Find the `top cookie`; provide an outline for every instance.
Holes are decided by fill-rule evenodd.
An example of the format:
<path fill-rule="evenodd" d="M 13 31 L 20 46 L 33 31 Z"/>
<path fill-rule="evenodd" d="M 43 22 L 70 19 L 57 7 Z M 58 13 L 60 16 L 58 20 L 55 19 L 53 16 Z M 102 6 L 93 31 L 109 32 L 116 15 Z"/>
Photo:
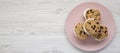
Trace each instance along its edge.
<path fill-rule="evenodd" d="M 84 31 L 89 35 L 91 35 L 98 34 L 100 30 L 100 25 L 98 21 L 93 19 L 94 18 L 90 18 L 88 19 L 84 22 L 83 27 Z"/>
<path fill-rule="evenodd" d="M 100 21 L 101 17 L 100 19 L 101 14 L 100 16 L 100 11 L 96 9 L 91 9 L 89 8 L 84 11 L 84 15 L 85 19 L 94 18 L 96 20 Z"/>

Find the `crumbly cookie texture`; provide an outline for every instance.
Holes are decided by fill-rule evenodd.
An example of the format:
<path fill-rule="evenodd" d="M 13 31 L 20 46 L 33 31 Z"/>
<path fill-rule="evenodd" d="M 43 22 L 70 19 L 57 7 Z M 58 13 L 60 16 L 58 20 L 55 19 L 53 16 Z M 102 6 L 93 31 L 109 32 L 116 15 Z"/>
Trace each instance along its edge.
<path fill-rule="evenodd" d="M 95 9 L 93 9 L 87 8 L 84 12 L 84 16 L 86 19 L 93 18 L 96 20 L 100 21 L 101 18 L 100 17 L 101 15 L 99 10 Z"/>
<path fill-rule="evenodd" d="M 84 23 L 83 28 L 85 32 L 89 35 L 91 35 L 98 34 L 98 33 L 100 30 L 100 26 L 99 22 L 93 19 L 94 18 L 91 18 L 87 19 Z"/>
<path fill-rule="evenodd" d="M 100 41 L 104 40 L 108 35 L 108 30 L 106 26 L 102 26 L 101 24 L 99 34 L 94 35 L 92 36 L 96 39 L 94 40 Z"/>
<path fill-rule="evenodd" d="M 75 26 L 74 31 L 75 35 L 78 39 L 83 40 L 87 39 L 88 35 L 84 32 L 83 28 L 83 24 L 81 23 L 79 23 Z"/>

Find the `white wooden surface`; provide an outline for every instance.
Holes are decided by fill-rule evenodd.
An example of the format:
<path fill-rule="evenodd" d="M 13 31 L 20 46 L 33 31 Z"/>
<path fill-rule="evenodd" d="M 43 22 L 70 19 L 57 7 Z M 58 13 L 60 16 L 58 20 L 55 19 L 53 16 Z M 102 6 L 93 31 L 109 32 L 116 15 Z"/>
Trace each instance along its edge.
<path fill-rule="evenodd" d="M 120 53 L 120 1 L 118 0 L 0 0 L 0 53 Z M 77 49 L 72 45 L 70 43 L 67 39 L 64 32 L 64 24 L 68 14 L 71 10 L 72 9 L 79 4 L 88 1 L 92 1 L 100 3 L 107 7 L 112 13 L 116 22 L 116 33 L 114 38 L 112 41 L 107 47 L 100 51 L 94 52 L 84 52 Z"/>

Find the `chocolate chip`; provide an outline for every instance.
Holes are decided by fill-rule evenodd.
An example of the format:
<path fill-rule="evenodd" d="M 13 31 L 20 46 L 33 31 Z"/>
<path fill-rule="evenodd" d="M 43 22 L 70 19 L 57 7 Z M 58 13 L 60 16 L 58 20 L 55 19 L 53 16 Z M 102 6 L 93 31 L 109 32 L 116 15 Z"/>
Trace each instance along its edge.
<path fill-rule="evenodd" d="M 101 32 L 101 31 L 102 30 L 98 31 Z"/>
<path fill-rule="evenodd" d="M 92 13 L 94 13 L 93 11 Z"/>
<path fill-rule="evenodd" d="M 97 32 L 97 30 L 94 31 Z"/>
<path fill-rule="evenodd" d="M 107 32 L 106 30 L 105 33 Z"/>
<path fill-rule="evenodd" d="M 96 20 L 98 19 L 93 19 Z"/>
<path fill-rule="evenodd" d="M 85 31 L 84 34 L 86 34 Z"/>
<path fill-rule="evenodd" d="M 100 28 L 103 29 L 102 25 Z"/>
<path fill-rule="evenodd" d="M 96 25 L 93 26 L 96 28 Z"/>
<path fill-rule="evenodd" d="M 91 8 L 90 12 L 93 13 L 94 13 Z"/>
<path fill-rule="evenodd" d="M 84 28 L 82 27 L 81 27 L 82 29 Z"/>
<path fill-rule="evenodd" d="M 82 32 L 83 31 L 80 31 L 80 35 Z"/>
<path fill-rule="evenodd" d="M 92 10 L 93 9 L 90 9 L 90 13 Z"/>
<path fill-rule="evenodd" d="M 89 11 L 87 11 L 87 14 L 89 14 Z"/>
<path fill-rule="evenodd" d="M 77 26 L 74 27 L 77 28 Z"/>
<path fill-rule="evenodd" d="M 86 22 L 90 24 L 92 23 L 88 22 Z"/>
<path fill-rule="evenodd" d="M 94 25 L 93 30 L 96 28 L 96 25 Z"/>
<path fill-rule="evenodd" d="M 99 22 L 96 22 L 96 24 L 99 24 Z"/>
<path fill-rule="evenodd" d="M 100 16 L 100 14 L 96 14 L 99 16 Z"/>
<path fill-rule="evenodd" d="M 93 28 L 93 26 L 90 27 Z"/>

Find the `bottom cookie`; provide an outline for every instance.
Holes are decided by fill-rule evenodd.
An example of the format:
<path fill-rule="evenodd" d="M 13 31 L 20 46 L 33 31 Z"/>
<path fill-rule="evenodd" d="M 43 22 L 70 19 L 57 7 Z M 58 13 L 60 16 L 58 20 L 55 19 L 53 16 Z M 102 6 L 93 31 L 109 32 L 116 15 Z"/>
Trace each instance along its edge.
<path fill-rule="evenodd" d="M 81 23 L 77 23 L 77 25 L 75 25 L 74 32 L 75 35 L 78 39 L 83 40 L 87 39 L 88 36 L 86 32 L 85 34 L 85 31 L 83 29 L 83 24 Z"/>
<path fill-rule="evenodd" d="M 95 40 L 100 41 L 104 40 L 108 35 L 108 30 L 106 26 L 102 26 L 101 24 L 100 29 L 100 30 L 98 34 L 94 35 L 93 34 L 93 38 L 95 38 Z"/>

